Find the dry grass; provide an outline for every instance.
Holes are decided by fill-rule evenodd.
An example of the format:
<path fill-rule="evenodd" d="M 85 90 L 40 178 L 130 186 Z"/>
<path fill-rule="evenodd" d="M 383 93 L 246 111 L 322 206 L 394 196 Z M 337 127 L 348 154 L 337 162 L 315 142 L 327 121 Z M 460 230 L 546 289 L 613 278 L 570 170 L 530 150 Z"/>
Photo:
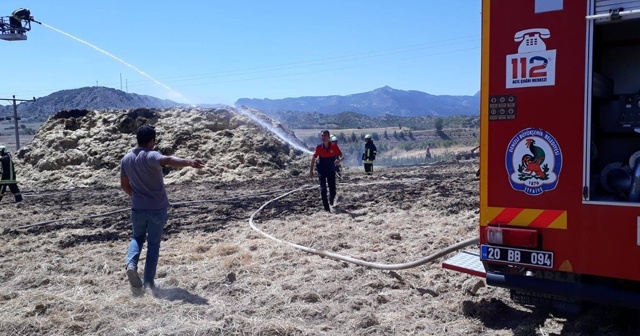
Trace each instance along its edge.
<path fill-rule="evenodd" d="M 507 290 L 483 287 L 482 279 L 442 269 L 440 262 L 400 271 L 381 271 L 313 255 L 268 239 L 249 228 L 248 217 L 261 205 L 276 196 L 304 185 L 315 185 L 316 181 L 303 177 L 310 159 L 252 125 L 248 120 L 223 110 L 207 114 L 168 110 L 156 123 L 161 133 L 162 145 L 182 156 L 205 152 L 208 168 L 198 172 L 186 169 L 168 173 L 170 201 L 218 200 L 171 208 L 161 249 L 156 291 L 131 292 L 124 271 L 124 260 L 131 233 L 128 211 L 92 219 L 80 217 L 129 207 L 129 199 L 117 187 L 117 164 L 98 169 L 84 159 L 70 165 L 68 160 L 82 158 L 113 163 L 132 146 L 130 132 L 115 134 L 129 122 L 124 115 L 94 113 L 80 120 L 55 120 L 45 124 L 30 146 L 23 160 L 18 160 L 19 180 L 27 182 L 23 190 L 73 189 L 56 193 L 25 192 L 25 202 L 15 205 L 7 196 L 0 205 L 0 335 L 9 335 L 389 335 L 619 335 L 640 333 L 640 323 L 635 312 L 595 309 L 569 321 L 511 303 Z M 256 218 L 256 224 L 270 234 L 287 241 L 377 263 L 395 264 L 413 261 L 477 234 L 478 212 L 478 184 L 473 161 L 409 168 L 376 167 L 375 177 L 363 176 L 362 167 L 347 168 L 339 185 L 339 203 L 332 214 L 322 211 L 317 188 L 301 191 L 268 205 Z M 65 218 L 73 219 L 25 228 L 28 224 Z"/>
<path fill-rule="evenodd" d="M 123 268 L 130 228 L 127 213 L 98 219 L 70 221 L 23 230 L 14 228 L 34 221 L 60 216 L 75 216 L 125 205 L 118 189 L 75 189 L 68 198 L 29 197 L 22 205 L 3 203 L 0 245 L 0 332 L 4 335 L 52 335 L 75 334 L 115 335 L 434 335 L 555 335 L 626 334 L 640 331 L 632 313 L 593 311 L 570 322 L 539 311 L 535 311 L 512 304 L 506 290 L 479 286 L 477 278 L 442 269 L 438 263 L 400 271 L 383 271 L 357 266 L 302 252 L 272 241 L 249 229 L 247 217 L 272 196 L 261 195 L 267 190 L 289 190 L 312 181 L 301 178 L 218 185 L 208 184 L 170 186 L 171 201 L 245 195 L 243 200 L 173 208 L 161 250 L 156 291 L 136 295 L 130 291 Z M 476 234 L 478 217 L 477 183 L 472 165 L 462 163 L 424 168 L 382 169 L 373 180 L 360 175 L 360 169 L 347 170 L 348 180 L 341 181 L 339 203 L 332 215 L 321 210 L 317 190 L 307 190 L 289 196 L 265 208 L 256 218 L 257 225 L 268 233 L 291 242 L 380 263 L 401 263 L 416 260 L 451 244 Z"/>
<path fill-rule="evenodd" d="M 423 158 L 425 155 L 425 149 L 406 150 L 396 147 L 391 150 L 381 154 L 380 157 L 382 158 L 386 157 L 395 158 Z M 429 150 L 433 156 L 451 154 L 459 152 L 468 151 L 476 146 L 464 146 L 460 145 L 458 146 L 453 146 L 442 148 L 436 148 Z"/>

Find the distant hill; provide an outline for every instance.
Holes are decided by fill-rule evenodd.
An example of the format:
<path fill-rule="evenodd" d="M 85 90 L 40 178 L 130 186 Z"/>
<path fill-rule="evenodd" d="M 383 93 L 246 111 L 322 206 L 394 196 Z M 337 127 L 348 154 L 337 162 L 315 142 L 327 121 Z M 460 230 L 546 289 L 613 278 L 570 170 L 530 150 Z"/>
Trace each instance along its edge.
<path fill-rule="evenodd" d="M 435 120 L 441 117 L 431 116 L 403 117 L 399 116 L 387 115 L 372 117 L 366 115 L 353 112 L 344 112 L 336 114 L 324 114 L 316 112 L 309 113 L 287 111 L 289 112 L 275 112 L 272 117 L 291 129 L 315 129 L 319 130 L 324 128 L 333 130 L 340 129 L 369 128 L 394 127 L 402 126 L 417 130 L 422 130 L 435 129 Z M 444 127 L 449 128 L 475 128 L 479 127 L 479 115 L 471 116 L 457 115 L 459 116 L 442 117 Z"/>
<path fill-rule="evenodd" d="M 391 115 L 407 117 L 422 116 L 439 116 L 444 117 L 458 115 L 479 115 L 480 103 L 479 93 L 473 96 L 456 96 L 442 95 L 438 96 L 419 91 L 409 90 L 399 90 L 386 86 L 372 91 L 344 96 L 328 96 L 275 99 L 255 99 L 241 98 L 234 104 L 254 108 L 271 115 L 277 112 L 291 111 L 310 112 L 317 112 L 327 114 L 335 114 L 348 111 L 362 114 L 372 117 L 387 115 Z"/>
<path fill-rule="evenodd" d="M 170 100 L 165 100 L 150 96 L 124 92 L 113 88 L 95 86 L 75 89 L 57 91 L 45 97 L 37 98 L 35 102 L 23 102 L 18 105 L 18 114 L 23 120 L 40 121 L 44 121 L 52 115 L 61 110 L 79 109 L 96 110 L 114 109 L 153 108 L 166 108 L 184 105 Z M 11 104 L 6 106 L 0 106 L 0 117 L 13 116 L 13 108 Z"/>

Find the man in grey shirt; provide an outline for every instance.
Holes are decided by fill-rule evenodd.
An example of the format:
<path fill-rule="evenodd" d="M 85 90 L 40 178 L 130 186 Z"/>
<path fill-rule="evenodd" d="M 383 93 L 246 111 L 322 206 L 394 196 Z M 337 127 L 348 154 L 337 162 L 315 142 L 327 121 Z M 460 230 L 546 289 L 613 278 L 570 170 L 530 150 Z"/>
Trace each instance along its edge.
<path fill-rule="evenodd" d="M 145 287 L 153 288 L 159 254 L 160 245 L 163 229 L 167 221 L 167 209 L 169 204 L 164 185 L 162 167 L 166 165 L 177 167 L 191 167 L 199 169 L 204 166 L 203 161 L 198 159 L 184 159 L 172 156 L 165 156 L 153 149 L 156 144 L 156 132 L 152 125 L 142 125 L 137 131 L 136 135 L 138 146 L 125 155 L 121 161 L 121 188 L 131 197 L 133 237 L 129 245 L 126 261 L 128 280 L 133 288 L 142 288 L 143 284 L 137 272 L 137 266 L 143 245 L 146 239 L 148 245 L 143 277 Z"/>

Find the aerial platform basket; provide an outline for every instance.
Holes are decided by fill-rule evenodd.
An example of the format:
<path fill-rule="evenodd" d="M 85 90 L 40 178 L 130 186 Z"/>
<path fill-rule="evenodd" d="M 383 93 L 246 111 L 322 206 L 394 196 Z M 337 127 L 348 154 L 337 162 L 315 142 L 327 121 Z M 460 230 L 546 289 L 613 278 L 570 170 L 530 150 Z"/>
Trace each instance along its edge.
<path fill-rule="evenodd" d="M 9 17 L 0 17 L 0 40 L 11 41 L 22 41 L 27 40 L 26 32 L 31 29 L 30 20 L 21 20 L 21 27 L 13 27 L 11 26 Z"/>
<path fill-rule="evenodd" d="M 27 40 L 27 35 L 23 33 L 22 34 L 16 33 L 8 33 L 0 32 L 0 38 L 1 40 L 10 41 L 22 41 Z"/>

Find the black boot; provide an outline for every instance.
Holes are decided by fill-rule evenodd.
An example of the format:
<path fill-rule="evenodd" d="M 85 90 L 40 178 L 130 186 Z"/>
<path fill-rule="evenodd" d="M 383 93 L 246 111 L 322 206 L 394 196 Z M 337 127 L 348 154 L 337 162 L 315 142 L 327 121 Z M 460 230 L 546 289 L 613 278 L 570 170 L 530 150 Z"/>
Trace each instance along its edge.
<path fill-rule="evenodd" d="M 330 206 L 326 199 L 323 199 L 323 206 L 326 211 L 330 212 Z"/>
<path fill-rule="evenodd" d="M 22 195 L 21 194 L 17 194 L 16 196 L 15 194 L 15 200 L 16 204 L 17 202 L 21 202 L 23 199 Z"/>

